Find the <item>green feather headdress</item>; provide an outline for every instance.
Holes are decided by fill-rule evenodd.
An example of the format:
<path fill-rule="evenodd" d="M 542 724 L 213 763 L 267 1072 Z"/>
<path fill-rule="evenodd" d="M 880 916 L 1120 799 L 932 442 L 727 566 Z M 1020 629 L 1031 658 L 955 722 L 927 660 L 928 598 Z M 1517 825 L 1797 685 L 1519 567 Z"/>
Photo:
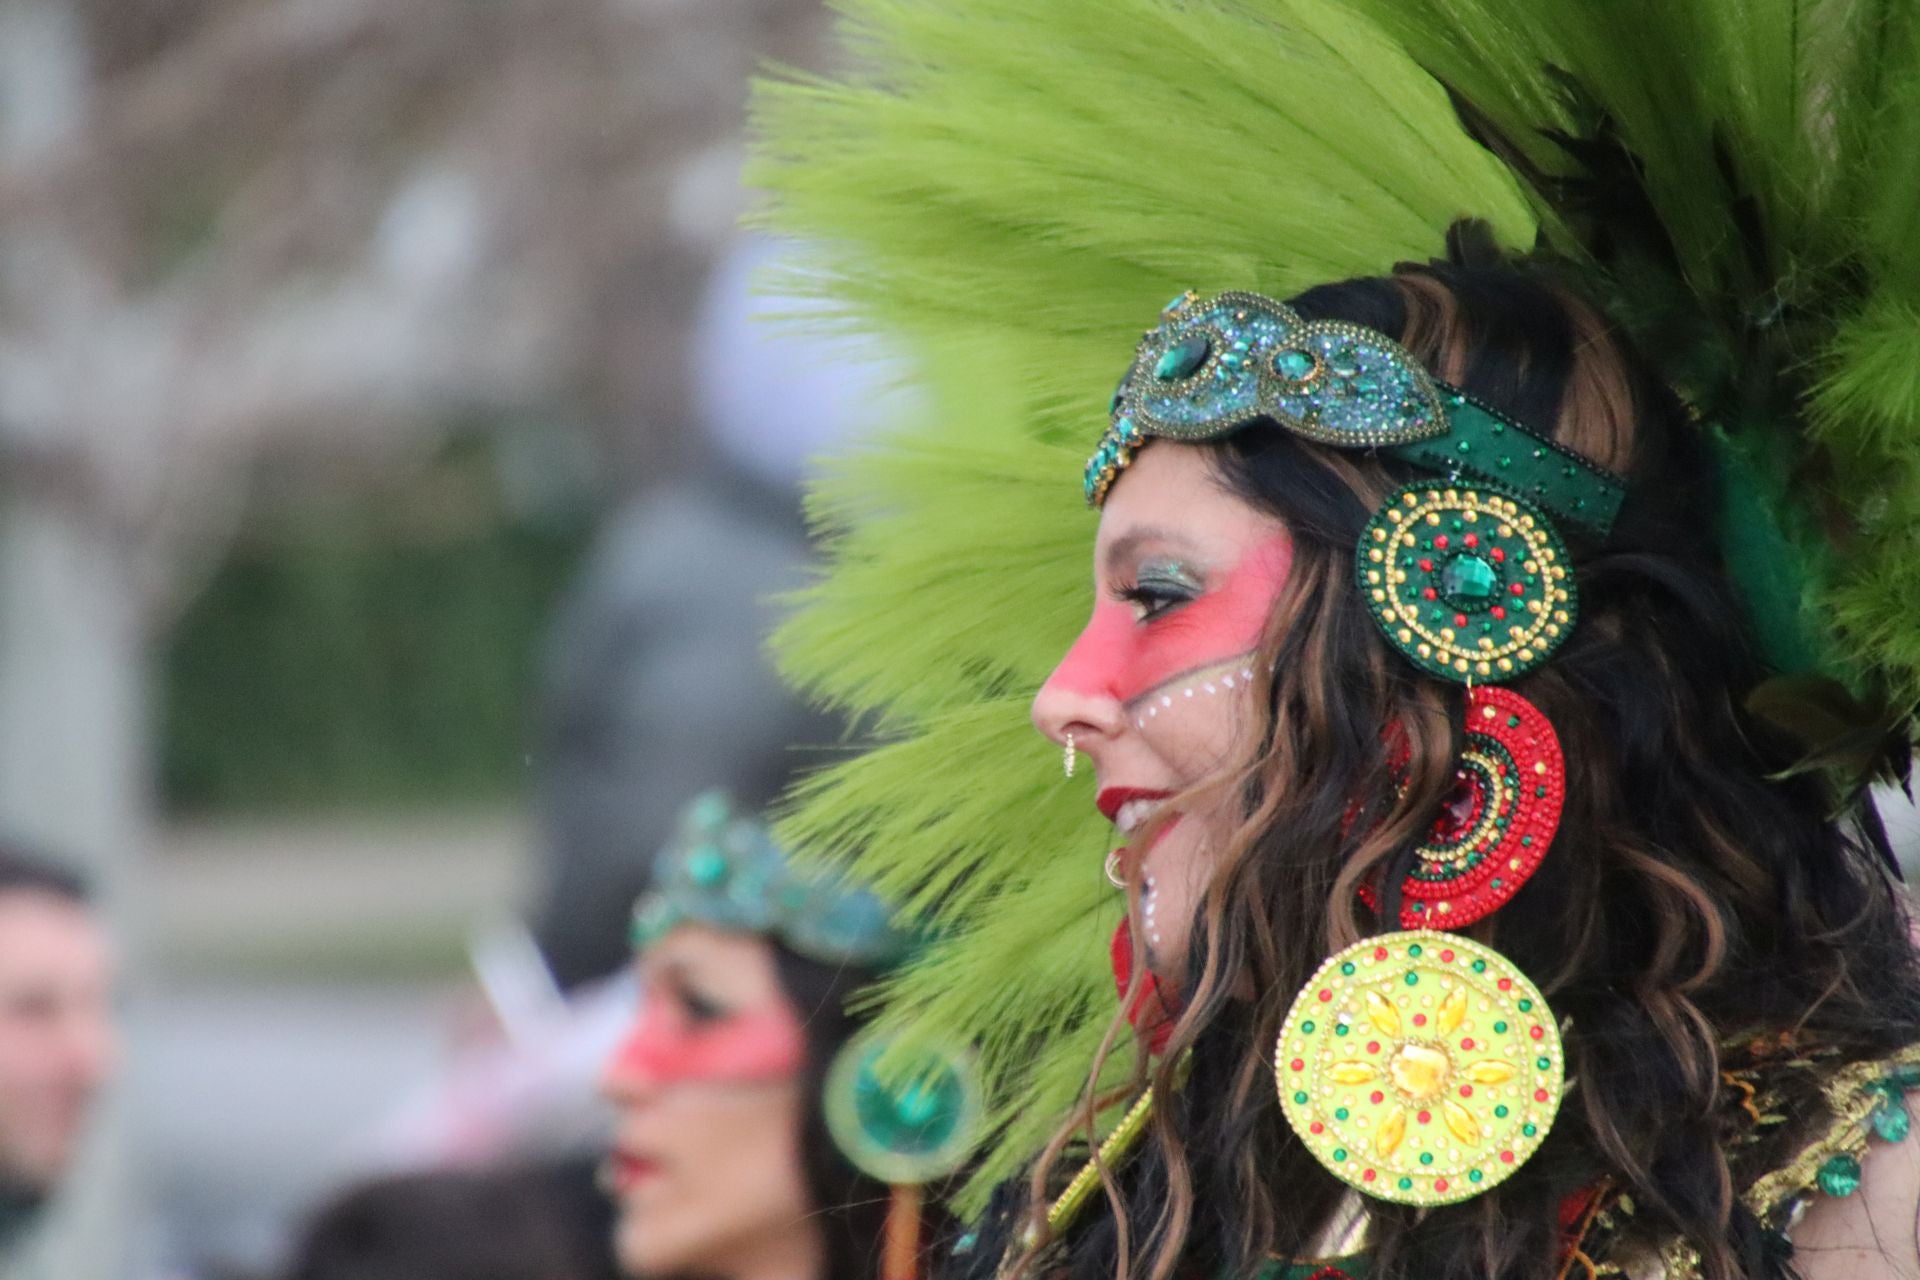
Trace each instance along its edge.
<path fill-rule="evenodd" d="M 768 220 L 818 251 L 805 285 L 908 351 L 931 395 L 929 415 L 836 464 L 811 501 L 832 565 L 777 640 L 786 671 L 815 697 L 856 715 L 886 744 L 803 783 L 781 834 L 814 855 L 853 860 L 878 888 L 936 923 L 942 939 L 888 984 L 889 1020 L 975 1038 L 994 1105 L 976 1192 L 1030 1158 L 1079 1093 L 1116 1004 L 1104 957 L 1120 905 L 1100 873 L 1109 832 L 1027 720 L 1028 701 L 1086 617 L 1094 520 L 1077 498 L 1077 478 L 1140 325 L 1179 290 L 1245 289 L 1273 296 L 1435 255 L 1454 220 L 1477 216 L 1508 246 L 1556 254 L 1717 428 L 1728 488 L 1727 555 L 1782 673 L 1843 677 L 1824 707 L 1912 706 L 1920 691 L 1920 245 L 1920 4 L 1835 0 L 975 0 L 845 0 L 841 19 L 852 68 L 833 79 L 785 77 L 758 90 L 756 181 L 770 192 Z"/>

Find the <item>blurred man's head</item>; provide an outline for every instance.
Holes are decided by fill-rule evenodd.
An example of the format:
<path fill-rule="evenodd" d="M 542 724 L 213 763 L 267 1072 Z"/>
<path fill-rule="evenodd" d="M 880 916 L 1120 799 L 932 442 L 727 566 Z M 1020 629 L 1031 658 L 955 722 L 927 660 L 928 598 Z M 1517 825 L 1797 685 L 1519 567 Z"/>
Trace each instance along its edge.
<path fill-rule="evenodd" d="M 0 1191 L 15 1199 L 40 1199 L 53 1190 L 71 1162 L 93 1099 L 113 1068 L 117 1047 L 112 1015 L 112 956 L 105 930 L 78 878 L 0 843 Z"/>

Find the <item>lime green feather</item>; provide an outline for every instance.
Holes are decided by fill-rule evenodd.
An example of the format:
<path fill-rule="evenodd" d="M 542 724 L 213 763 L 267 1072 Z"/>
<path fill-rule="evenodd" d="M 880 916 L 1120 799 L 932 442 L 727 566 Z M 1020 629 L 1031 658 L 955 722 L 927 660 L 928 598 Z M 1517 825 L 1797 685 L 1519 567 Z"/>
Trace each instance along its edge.
<path fill-rule="evenodd" d="M 788 76 L 758 88 L 753 179 L 769 193 L 765 219 L 818 252 L 798 287 L 834 301 L 840 322 L 883 333 L 909 353 L 930 393 L 930 414 L 836 465 L 812 500 L 831 565 L 776 642 L 789 676 L 883 744 L 813 777 L 796 792 L 782 834 L 813 855 L 848 861 L 934 920 L 942 942 L 885 988 L 888 1021 L 933 1026 L 978 1041 L 994 1106 L 990 1148 L 964 1205 L 1035 1152 L 1081 1090 L 1114 1008 L 1103 945 L 1122 908 L 1100 876 L 1107 839 L 1086 780 L 1062 781 L 1058 753 L 1027 726 L 1027 702 L 1087 615 L 1093 521 L 1077 499 L 1078 475 L 1139 331 L 1178 290 L 1250 289 L 1277 295 L 1435 254 L 1454 219 L 1480 216 L 1512 247 L 1542 244 L 1568 262 L 1727 437 L 1730 550 L 1759 610 L 1783 624 L 1771 647 L 1780 665 L 1833 663 L 1867 683 L 1920 691 L 1920 325 L 1920 68 L 1912 0 L 847 0 L 841 5 L 850 69 L 831 79 Z"/>
<path fill-rule="evenodd" d="M 1078 502 L 1078 476 L 1138 330 L 1180 289 L 1242 287 L 1278 294 L 1437 252 L 1453 219 L 1480 215 L 1516 246 L 1532 242 L 1535 224 L 1516 183 L 1490 155 L 1455 130 L 1445 93 L 1365 21 L 1338 5 L 1157 4 L 1139 0 L 994 0 L 965 6 L 866 0 L 844 8 L 856 68 L 838 82 L 792 79 L 760 88 L 756 178 L 771 191 L 773 224 L 808 238 L 827 265 L 803 280 L 914 353 L 933 392 L 934 418 L 839 463 L 812 500 L 832 566 L 777 641 L 786 671 L 818 697 L 859 717 L 888 744 L 815 777 L 799 791 L 782 834 L 806 851 L 847 860 L 930 916 L 947 940 L 889 986 L 890 1018 L 947 1027 L 980 1043 L 997 1125 L 971 1199 L 1033 1154 L 1086 1085 L 1097 1046 L 1116 1010 L 1105 945 L 1124 908 L 1101 871 L 1111 833 L 1093 811 L 1089 780 L 1063 781 L 1059 753 L 1031 730 L 1026 704 L 1086 618 L 1094 518 Z"/>

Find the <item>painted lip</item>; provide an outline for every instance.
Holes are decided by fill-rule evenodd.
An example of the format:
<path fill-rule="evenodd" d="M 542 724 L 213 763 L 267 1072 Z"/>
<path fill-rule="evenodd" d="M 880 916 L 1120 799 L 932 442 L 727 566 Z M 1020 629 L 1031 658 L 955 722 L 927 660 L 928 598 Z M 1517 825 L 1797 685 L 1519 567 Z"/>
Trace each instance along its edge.
<path fill-rule="evenodd" d="M 1101 789 L 1096 796 L 1096 807 L 1109 823 L 1116 821 L 1119 810 L 1127 803 L 1134 800 L 1160 800 L 1172 795 L 1172 791 L 1114 786 Z"/>
<path fill-rule="evenodd" d="M 624 1195 L 640 1185 L 660 1175 L 662 1167 L 658 1161 L 630 1151 L 616 1149 L 607 1156 L 606 1163 L 607 1179 L 616 1195 Z"/>

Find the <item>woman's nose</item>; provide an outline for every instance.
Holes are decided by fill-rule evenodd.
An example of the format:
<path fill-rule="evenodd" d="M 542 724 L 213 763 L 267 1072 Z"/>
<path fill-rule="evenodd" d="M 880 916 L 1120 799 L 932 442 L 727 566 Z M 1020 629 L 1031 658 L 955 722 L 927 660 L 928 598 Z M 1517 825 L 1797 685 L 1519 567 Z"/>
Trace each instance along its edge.
<path fill-rule="evenodd" d="M 659 1007 L 659 1002 L 643 996 L 632 1022 L 602 1067 L 598 1087 L 602 1097 L 618 1105 L 632 1105 L 648 1098 L 663 1084 L 663 1074 L 658 1068 L 662 1038 L 671 1035 L 670 1015 Z"/>
<path fill-rule="evenodd" d="M 1100 742 L 1113 736 L 1125 725 L 1124 708 L 1117 689 L 1115 652 L 1115 622 L 1126 623 L 1126 611 L 1118 606 L 1102 605 L 1036 694 L 1031 711 L 1032 722 L 1043 735 L 1063 746 L 1071 732 L 1076 746 L 1096 753 Z"/>

